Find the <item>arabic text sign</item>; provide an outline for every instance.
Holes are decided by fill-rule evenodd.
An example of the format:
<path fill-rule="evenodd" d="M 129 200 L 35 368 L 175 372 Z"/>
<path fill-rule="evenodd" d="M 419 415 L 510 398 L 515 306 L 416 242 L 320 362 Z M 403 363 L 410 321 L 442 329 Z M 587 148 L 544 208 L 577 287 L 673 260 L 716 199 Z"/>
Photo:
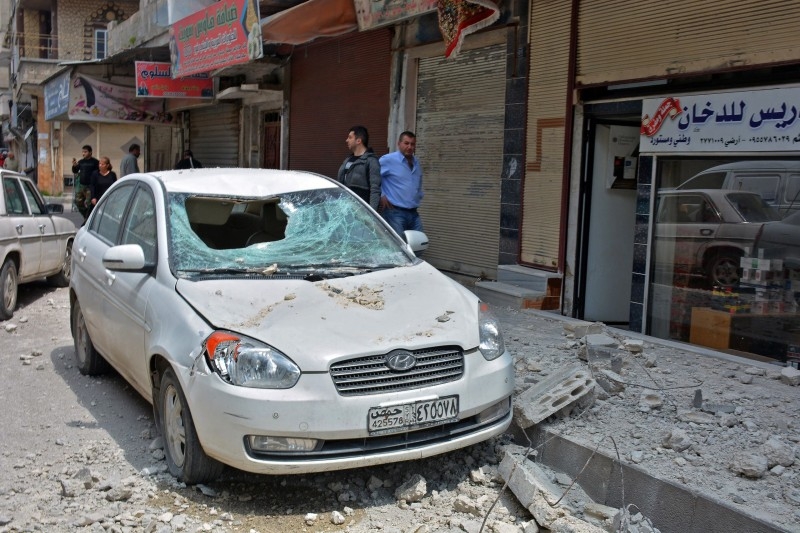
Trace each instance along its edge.
<path fill-rule="evenodd" d="M 788 88 L 702 95 L 678 96 L 644 100 L 643 105 L 640 144 L 640 153 L 710 152 L 761 152 L 800 151 L 800 89 Z"/>
<path fill-rule="evenodd" d="M 176 79 L 171 78 L 171 64 L 166 62 L 156 62 L 136 61 L 136 97 L 181 98 L 208 98 L 213 97 L 213 79 L 206 73 L 198 74 Z"/>
<path fill-rule="evenodd" d="M 377 27 L 429 12 L 437 10 L 437 0 L 355 0 L 356 14 L 360 31 Z"/>
<path fill-rule="evenodd" d="M 53 120 L 62 115 L 68 113 L 69 102 L 70 72 L 64 72 L 63 74 L 52 80 L 47 83 L 44 88 L 45 116 L 45 120 Z"/>
<path fill-rule="evenodd" d="M 74 120 L 92 122 L 110 122 L 115 123 L 138 122 L 171 125 L 174 121 L 174 117 L 169 113 L 164 111 L 164 99 L 136 99 L 135 88 L 112 84 L 77 73 L 71 80 L 71 86 L 69 94 L 69 119 Z"/>
<path fill-rule="evenodd" d="M 208 72 L 224 67 L 244 63 L 263 57 L 263 44 L 261 32 L 258 2 L 254 0 L 222 0 L 175 23 L 169 28 L 169 44 L 173 77 L 177 78 L 199 73 Z"/>

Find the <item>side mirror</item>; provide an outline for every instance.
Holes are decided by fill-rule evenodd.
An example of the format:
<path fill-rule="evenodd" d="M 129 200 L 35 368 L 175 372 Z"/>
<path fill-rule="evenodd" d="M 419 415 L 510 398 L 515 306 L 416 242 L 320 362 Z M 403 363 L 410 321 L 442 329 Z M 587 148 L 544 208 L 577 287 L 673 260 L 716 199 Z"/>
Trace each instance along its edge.
<path fill-rule="evenodd" d="M 423 232 L 412 230 L 405 230 L 404 234 L 406 242 L 414 253 L 417 254 L 427 249 L 429 241 L 427 235 Z"/>
<path fill-rule="evenodd" d="M 104 254 L 102 261 L 104 267 L 113 271 L 145 271 L 149 269 L 145 261 L 144 251 L 141 246 L 137 244 L 128 244 L 111 247 Z"/>
<path fill-rule="evenodd" d="M 64 208 L 63 204 L 46 204 L 46 211 L 51 214 L 58 213 L 62 213 L 64 212 Z"/>

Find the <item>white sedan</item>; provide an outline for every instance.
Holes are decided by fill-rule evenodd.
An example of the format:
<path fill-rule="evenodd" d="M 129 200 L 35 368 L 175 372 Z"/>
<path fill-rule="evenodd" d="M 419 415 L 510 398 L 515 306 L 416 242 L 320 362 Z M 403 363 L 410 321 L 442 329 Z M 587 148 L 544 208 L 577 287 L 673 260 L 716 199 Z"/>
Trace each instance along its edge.
<path fill-rule="evenodd" d="M 250 472 L 272 474 L 320 472 L 422 458 L 474 444 L 504 432 L 510 426 L 514 370 L 496 321 L 476 296 L 414 255 L 428 243 L 421 232 L 407 232 L 402 240 L 368 205 L 333 180 L 307 172 L 216 168 L 129 175 L 115 183 L 98 204 L 75 240 L 71 289 L 71 321 L 78 367 L 83 374 L 99 374 L 110 364 L 153 405 L 171 473 L 188 484 L 206 482 L 219 475 L 226 464 Z"/>
<path fill-rule="evenodd" d="M 77 229 L 72 221 L 52 214 L 63 213 L 63 204 L 46 204 L 34 183 L 24 175 L 6 170 L 0 170 L 3 185 L 0 194 L 0 273 L 0 319 L 11 319 L 16 308 L 19 284 L 45 279 L 57 286 L 65 287 L 69 284 L 72 244 Z"/>

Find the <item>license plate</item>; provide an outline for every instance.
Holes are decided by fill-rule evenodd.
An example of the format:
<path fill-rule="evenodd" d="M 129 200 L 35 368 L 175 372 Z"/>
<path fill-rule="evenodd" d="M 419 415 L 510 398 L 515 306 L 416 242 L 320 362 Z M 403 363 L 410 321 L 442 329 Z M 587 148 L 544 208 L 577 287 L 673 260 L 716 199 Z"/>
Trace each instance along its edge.
<path fill-rule="evenodd" d="M 369 434 L 382 434 L 399 432 L 444 424 L 456 420 L 459 412 L 458 396 L 450 396 L 433 400 L 429 400 L 386 407 L 374 407 L 369 410 L 367 420 Z"/>

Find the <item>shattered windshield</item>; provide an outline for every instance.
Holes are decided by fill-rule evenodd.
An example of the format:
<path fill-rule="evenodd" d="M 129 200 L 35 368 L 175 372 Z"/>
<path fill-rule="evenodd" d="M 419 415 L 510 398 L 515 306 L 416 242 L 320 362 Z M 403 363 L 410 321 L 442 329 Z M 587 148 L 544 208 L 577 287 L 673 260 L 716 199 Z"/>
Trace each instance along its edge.
<path fill-rule="evenodd" d="M 171 241 L 172 263 L 178 276 L 208 273 L 258 272 L 264 274 L 321 269 L 374 269 L 410 265 L 413 261 L 389 231 L 362 205 L 344 190 L 333 188 L 288 193 L 266 198 L 207 197 L 184 193 L 169 194 L 169 237 Z"/>

